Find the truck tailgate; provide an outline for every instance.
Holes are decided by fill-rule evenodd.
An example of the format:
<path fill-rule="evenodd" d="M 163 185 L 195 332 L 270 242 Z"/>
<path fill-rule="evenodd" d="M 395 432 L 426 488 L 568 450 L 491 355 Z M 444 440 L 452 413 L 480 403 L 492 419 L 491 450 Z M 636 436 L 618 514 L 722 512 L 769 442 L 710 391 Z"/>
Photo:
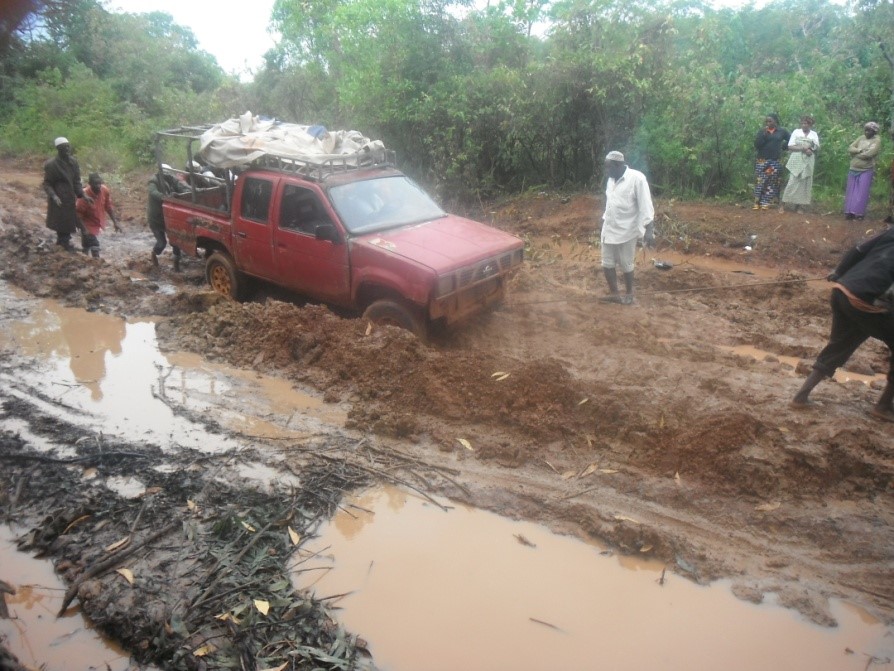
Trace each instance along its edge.
<path fill-rule="evenodd" d="M 183 252 L 193 256 L 197 256 L 197 241 L 204 239 L 216 240 L 227 243 L 231 234 L 231 224 L 228 214 L 199 206 L 173 198 L 166 198 L 163 203 L 163 211 L 167 235 L 171 244 L 180 248 Z"/>

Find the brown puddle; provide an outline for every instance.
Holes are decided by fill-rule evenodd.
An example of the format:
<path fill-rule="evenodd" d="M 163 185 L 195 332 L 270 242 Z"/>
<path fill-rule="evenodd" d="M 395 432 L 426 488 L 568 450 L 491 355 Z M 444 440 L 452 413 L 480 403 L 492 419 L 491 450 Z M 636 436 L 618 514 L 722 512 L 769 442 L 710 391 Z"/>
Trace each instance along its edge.
<path fill-rule="evenodd" d="M 734 598 L 726 581 L 703 588 L 668 570 L 664 584 L 659 584 L 663 566 L 653 561 L 608 556 L 601 548 L 552 533 L 540 525 L 511 521 L 487 512 L 454 505 L 446 512 L 428 502 L 392 488 L 378 488 L 358 495 L 303 548 L 306 559 L 296 567 L 296 581 L 337 607 L 341 622 L 368 642 L 376 664 L 387 671 L 543 671 L 547 669 L 603 669 L 638 671 L 690 671 L 694 669 L 816 671 L 863 670 L 874 656 L 878 663 L 894 659 L 894 632 L 862 611 L 838 601 L 830 605 L 839 627 L 823 628 L 809 623 L 796 613 L 772 604 L 772 594 L 762 606 Z"/>
<path fill-rule="evenodd" d="M 65 588 L 49 561 L 36 559 L 17 551 L 14 541 L 15 534 L 6 526 L 0 526 L 0 578 L 14 586 L 16 594 L 6 596 L 10 619 L 0 619 L 0 632 L 6 639 L 6 647 L 17 656 L 22 666 L 49 671 L 67 671 L 73 669 L 99 669 L 113 671 L 123 671 L 130 668 L 130 655 L 95 631 L 76 609 L 69 609 L 62 618 L 56 617 L 65 593 Z"/>
<path fill-rule="evenodd" d="M 28 319 L 12 322 L 0 335 L 0 346 L 9 346 L 41 363 L 36 370 L 28 369 L 15 373 L 32 387 L 44 389 L 47 396 L 76 409 L 69 421 L 128 439 L 155 442 L 165 448 L 190 447 L 208 452 L 234 448 L 235 442 L 217 434 L 209 441 L 209 435 L 172 411 L 162 398 L 199 414 L 211 413 L 216 422 L 244 436 L 301 438 L 343 426 L 346 413 L 342 408 L 325 404 L 317 396 L 301 392 L 284 381 L 208 362 L 197 355 L 182 353 L 162 354 L 158 349 L 153 320 L 124 320 L 113 316 L 65 307 L 54 301 L 36 301 Z M 0 374 L 0 381 L 15 391 L 16 378 Z M 273 421 L 278 414 L 287 418 L 282 422 Z"/>

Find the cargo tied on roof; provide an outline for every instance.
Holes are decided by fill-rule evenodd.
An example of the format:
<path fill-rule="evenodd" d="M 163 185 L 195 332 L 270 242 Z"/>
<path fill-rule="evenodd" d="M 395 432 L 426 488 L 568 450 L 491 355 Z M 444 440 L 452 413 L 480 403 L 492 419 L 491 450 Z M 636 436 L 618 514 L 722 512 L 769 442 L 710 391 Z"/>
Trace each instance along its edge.
<path fill-rule="evenodd" d="M 284 159 L 291 159 L 307 163 L 321 163 L 335 158 L 356 160 L 358 164 L 371 162 L 369 157 L 383 155 L 385 148 L 380 140 L 372 140 L 355 130 L 339 130 L 331 131 L 320 125 L 305 125 L 285 122 L 247 112 L 241 116 L 209 127 L 201 134 L 197 156 L 201 162 L 215 168 L 234 168 L 250 164 L 265 156 L 274 156 Z"/>

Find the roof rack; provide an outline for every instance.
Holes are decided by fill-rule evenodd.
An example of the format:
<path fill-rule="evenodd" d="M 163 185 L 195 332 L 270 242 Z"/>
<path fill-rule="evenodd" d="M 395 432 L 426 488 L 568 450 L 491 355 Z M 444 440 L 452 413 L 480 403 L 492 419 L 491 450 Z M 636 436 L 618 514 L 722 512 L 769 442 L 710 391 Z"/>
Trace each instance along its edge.
<path fill-rule="evenodd" d="M 280 171 L 299 175 L 315 181 L 323 181 L 328 177 L 334 174 L 372 167 L 394 167 L 396 156 L 395 151 L 385 149 L 371 150 L 367 149 L 351 154 L 333 156 L 329 155 L 317 157 L 310 156 L 299 158 L 267 154 L 253 161 L 250 165 L 255 167 Z"/>
<path fill-rule="evenodd" d="M 396 167 L 396 154 L 395 150 L 366 148 L 353 154 L 335 155 L 309 155 L 301 157 L 266 154 L 243 166 L 254 167 L 280 171 L 299 175 L 315 181 L 322 181 L 334 174 L 372 167 Z M 194 160 L 194 143 L 198 142 L 205 131 L 213 128 L 214 124 L 182 126 L 175 128 L 156 132 L 156 149 L 163 138 L 186 140 L 188 161 Z"/>

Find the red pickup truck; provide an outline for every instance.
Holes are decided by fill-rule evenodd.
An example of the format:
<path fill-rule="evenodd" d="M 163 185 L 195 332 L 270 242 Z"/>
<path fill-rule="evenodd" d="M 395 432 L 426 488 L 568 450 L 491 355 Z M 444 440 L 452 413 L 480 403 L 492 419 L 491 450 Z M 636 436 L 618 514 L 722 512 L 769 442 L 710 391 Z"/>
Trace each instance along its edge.
<path fill-rule="evenodd" d="M 319 163 L 264 157 L 240 172 L 222 171 L 223 177 L 199 179 L 187 171 L 170 170 L 194 184 L 186 194 L 169 193 L 162 204 L 169 241 L 185 253 L 206 258 L 206 278 L 213 289 L 237 300 L 242 296 L 248 278 L 258 278 L 319 301 L 351 310 L 373 322 L 400 326 L 425 339 L 432 324 L 453 325 L 499 302 L 504 296 L 508 276 L 523 263 L 523 240 L 498 229 L 444 212 L 419 186 L 392 165 L 392 153 L 368 166 L 330 158 Z M 164 131 L 169 135 L 184 137 L 181 131 Z"/>

